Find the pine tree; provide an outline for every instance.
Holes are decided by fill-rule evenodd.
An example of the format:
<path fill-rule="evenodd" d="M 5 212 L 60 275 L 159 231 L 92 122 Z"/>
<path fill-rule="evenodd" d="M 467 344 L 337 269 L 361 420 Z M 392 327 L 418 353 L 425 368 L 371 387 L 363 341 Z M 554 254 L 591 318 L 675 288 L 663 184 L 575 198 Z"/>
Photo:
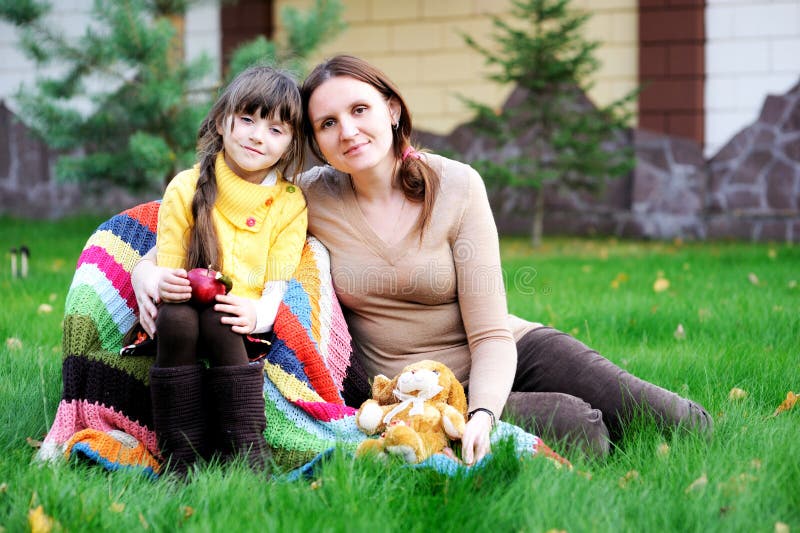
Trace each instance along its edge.
<path fill-rule="evenodd" d="M 43 19 L 52 6 L 44 0 L 0 0 L 0 17 L 17 26 L 22 50 L 40 66 L 57 65 L 58 74 L 37 79 L 34 87 L 21 87 L 15 98 L 19 113 L 25 123 L 51 147 L 63 151 L 57 162 L 56 175 L 59 179 L 84 182 L 97 186 L 112 183 L 136 191 L 160 187 L 178 171 L 192 165 L 195 159 L 196 132 L 215 95 L 217 87 L 201 86 L 213 67 L 207 56 L 187 62 L 183 55 L 183 17 L 194 0 L 95 0 L 91 24 L 78 39 L 67 39 Z M 298 68 L 319 43 L 342 30 L 340 0 L 318 0 L 305 16 L 292 8 L 283 12 L 287 34 L 286 43 L 269 43 L 261 38 L 234 53 L 237 62 L 234 73 L 255 62 Z M 265 56 L 266 48 L 273 51 Z"/>
<path fill-rule="evenodd" d="M 636 90 L 605 106 L 591 105 L 584 95 L 591 86 L 590 77 L 600 67 L 593 55 L 598 43 L 584 39 L 582 32 L 589 15 L 575 12 L 569 8 L 569 0 L 512 0 L 511 24 L 498 17 L 493 17 L 497 52 L 482 46 L 469 36 L 464 36 L 468 45 L 483 55 L 488 65 L 494 69 L 489 78 L 498 83 L 516 85 L 517 93 L 500 111 L 470 99 L 466 102 L 477 112 L 473 126 L 490 137 L 500 148 L 498 158 L 472 162 L 490 182 L 537 190 L 532 235 L 532 243 L 537 246 L 541 241 L 544 212 L 544 185 L 556 185 L 564 189 L 598 191 L 609 180 L 629 173 L 634 165 L 632 147 L 610 150 L 608 145 L 626 130 L 630 113 L 627 108 Z M 525 145 L 524 151 L 514 148 Z"/>

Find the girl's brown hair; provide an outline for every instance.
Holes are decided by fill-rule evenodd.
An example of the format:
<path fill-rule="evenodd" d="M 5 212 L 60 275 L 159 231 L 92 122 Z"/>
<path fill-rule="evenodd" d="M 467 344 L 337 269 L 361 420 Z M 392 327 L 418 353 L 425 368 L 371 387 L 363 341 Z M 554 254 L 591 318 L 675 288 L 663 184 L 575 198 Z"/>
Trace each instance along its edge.
<path fill-rule="evenodd" d="M 260 114 L 261 118 L 271 117 L 289 125 L 292 130 L 292 141 L 287 150 L 275 165 L 284 175 L 291 173 L 294 178 L 303 165 L 302 108 L 298 85 L 294 78 L 286 72 L 264 66 L 250 67 L 238 75 L 223 91 L 204 119 L 198 132 L 197 153 L 199 164 L 199 176 L 191 207 L 194 223 L 191 229 L 187 257 L 187 268 L 214 266 L 222 270 L 222 257 L 212 213 L 217 193 L 215 166 L 217 154 L 223 150 L 223 138 L 217 127 L 225 125 L 226 119 L 237 114 Z M 230 126 L 232 132 L 236 122 L 232 120 Z"/>
<path fill-rule="evenodd" d="M 316 89 L 326 81 L 334 77 L 346 76 L 371 85 L 388 100 L 393 98 L 400 104 L 401 112 L 397 125 L 393 127 L 393 152 L 399 163 L 396 178 L 406 198 L 423 204 L 417 227 L 423 232 L 429 223 L 440 180 L 439 175 L 425 162 L 424 158 L 402 157 L 405 150 L 411 148 L 412 120 L 409 110 L 397 87 L 386 74 L 360 58 L 347 55 L 338 55 L 323 62 L 316 66 L 303 83 L 300 89 L 304 114 L 303 123 L 304 133 L 312 153 L 321 160 L 325 160 L 314 137 L 314 133 L 308 112 L 309 100 Z"/>

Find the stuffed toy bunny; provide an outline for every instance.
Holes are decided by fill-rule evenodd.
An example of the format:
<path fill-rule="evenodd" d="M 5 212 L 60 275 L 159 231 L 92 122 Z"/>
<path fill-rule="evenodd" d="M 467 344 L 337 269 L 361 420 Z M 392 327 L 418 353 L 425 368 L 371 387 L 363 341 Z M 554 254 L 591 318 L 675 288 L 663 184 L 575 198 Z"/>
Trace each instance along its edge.
<path fill-rule="evenodd" d="M 367 435 L 381 434 L 378 439 L 366 439 L 357 449 L 356 456 L 370 453 L 398 455 L 409 463 L 418 463 L 439 452 L 449 445 L 449 440 L 457 440 L 462 437 L 465 425 L 467 403 L 463 387 L 448 367 L 436 361 L 423 360 L 406 367 L 401 374 L 392 379 L 380 375 L 375 378 L 372 388 L 372 399 L 365 401 L 356 414 L 356 424 Z"/>

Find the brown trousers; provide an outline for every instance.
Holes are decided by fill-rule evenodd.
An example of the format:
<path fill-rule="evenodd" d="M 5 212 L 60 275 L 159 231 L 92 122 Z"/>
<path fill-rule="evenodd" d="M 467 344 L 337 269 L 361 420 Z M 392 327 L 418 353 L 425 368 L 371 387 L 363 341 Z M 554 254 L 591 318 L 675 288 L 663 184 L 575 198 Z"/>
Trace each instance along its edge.
<path fill-rule="evenodd" d="M 196 364 L 199 358 L 207 358 L 212 366 L 227 366 L 246 365 L 249 361 L 243 336 L 232 331 L 230 325 L 223 324 L 219 321 L 226 314 L 215 311 L 213 306 L 199 309 L 187 303 L 173 303 L 160 305 L 155 325 L 159 334 L 155 336 L 157 344 L 156 367 L 175 367 Z"/>
<path fill-rule="evenodd" d="M 711 418 L 701 406 L 674 393 L 633 376 L 571 336 L 549 327 L 541 327 L 527 333 L 517 342 L 518 360 L 516 376 L 502 417 L 555 444 L 562 443 L 568 448 L 577 448 L 590 455 L 602 457 L 608 453 L 610 443 L 619 439 L 626 425 L 637 415 L 651 416 L 667 428 L 680 426 L 709 433 L 713 425 Z M 370 395 L 369 383 L 364 375 L 353 368 L 345 382 L 345 399 L 349 405 L 357 406 Z"/>

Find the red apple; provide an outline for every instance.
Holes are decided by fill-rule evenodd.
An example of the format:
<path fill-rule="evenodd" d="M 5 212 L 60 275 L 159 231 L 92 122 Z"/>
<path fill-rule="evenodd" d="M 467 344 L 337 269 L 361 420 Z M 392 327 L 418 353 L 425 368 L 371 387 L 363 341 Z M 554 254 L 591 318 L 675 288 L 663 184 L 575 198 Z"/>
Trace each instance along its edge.
<path fill-rule="evenodd" d="M 188 272 L 188 277 L 192 291 L 190 302 L 200 307 L 212 305 L 217 294 L 227 294 L 232 288 L 232 283 L 230 279 L 221 273 L 214 270 L 210 268 L 194 268 Z"/>

